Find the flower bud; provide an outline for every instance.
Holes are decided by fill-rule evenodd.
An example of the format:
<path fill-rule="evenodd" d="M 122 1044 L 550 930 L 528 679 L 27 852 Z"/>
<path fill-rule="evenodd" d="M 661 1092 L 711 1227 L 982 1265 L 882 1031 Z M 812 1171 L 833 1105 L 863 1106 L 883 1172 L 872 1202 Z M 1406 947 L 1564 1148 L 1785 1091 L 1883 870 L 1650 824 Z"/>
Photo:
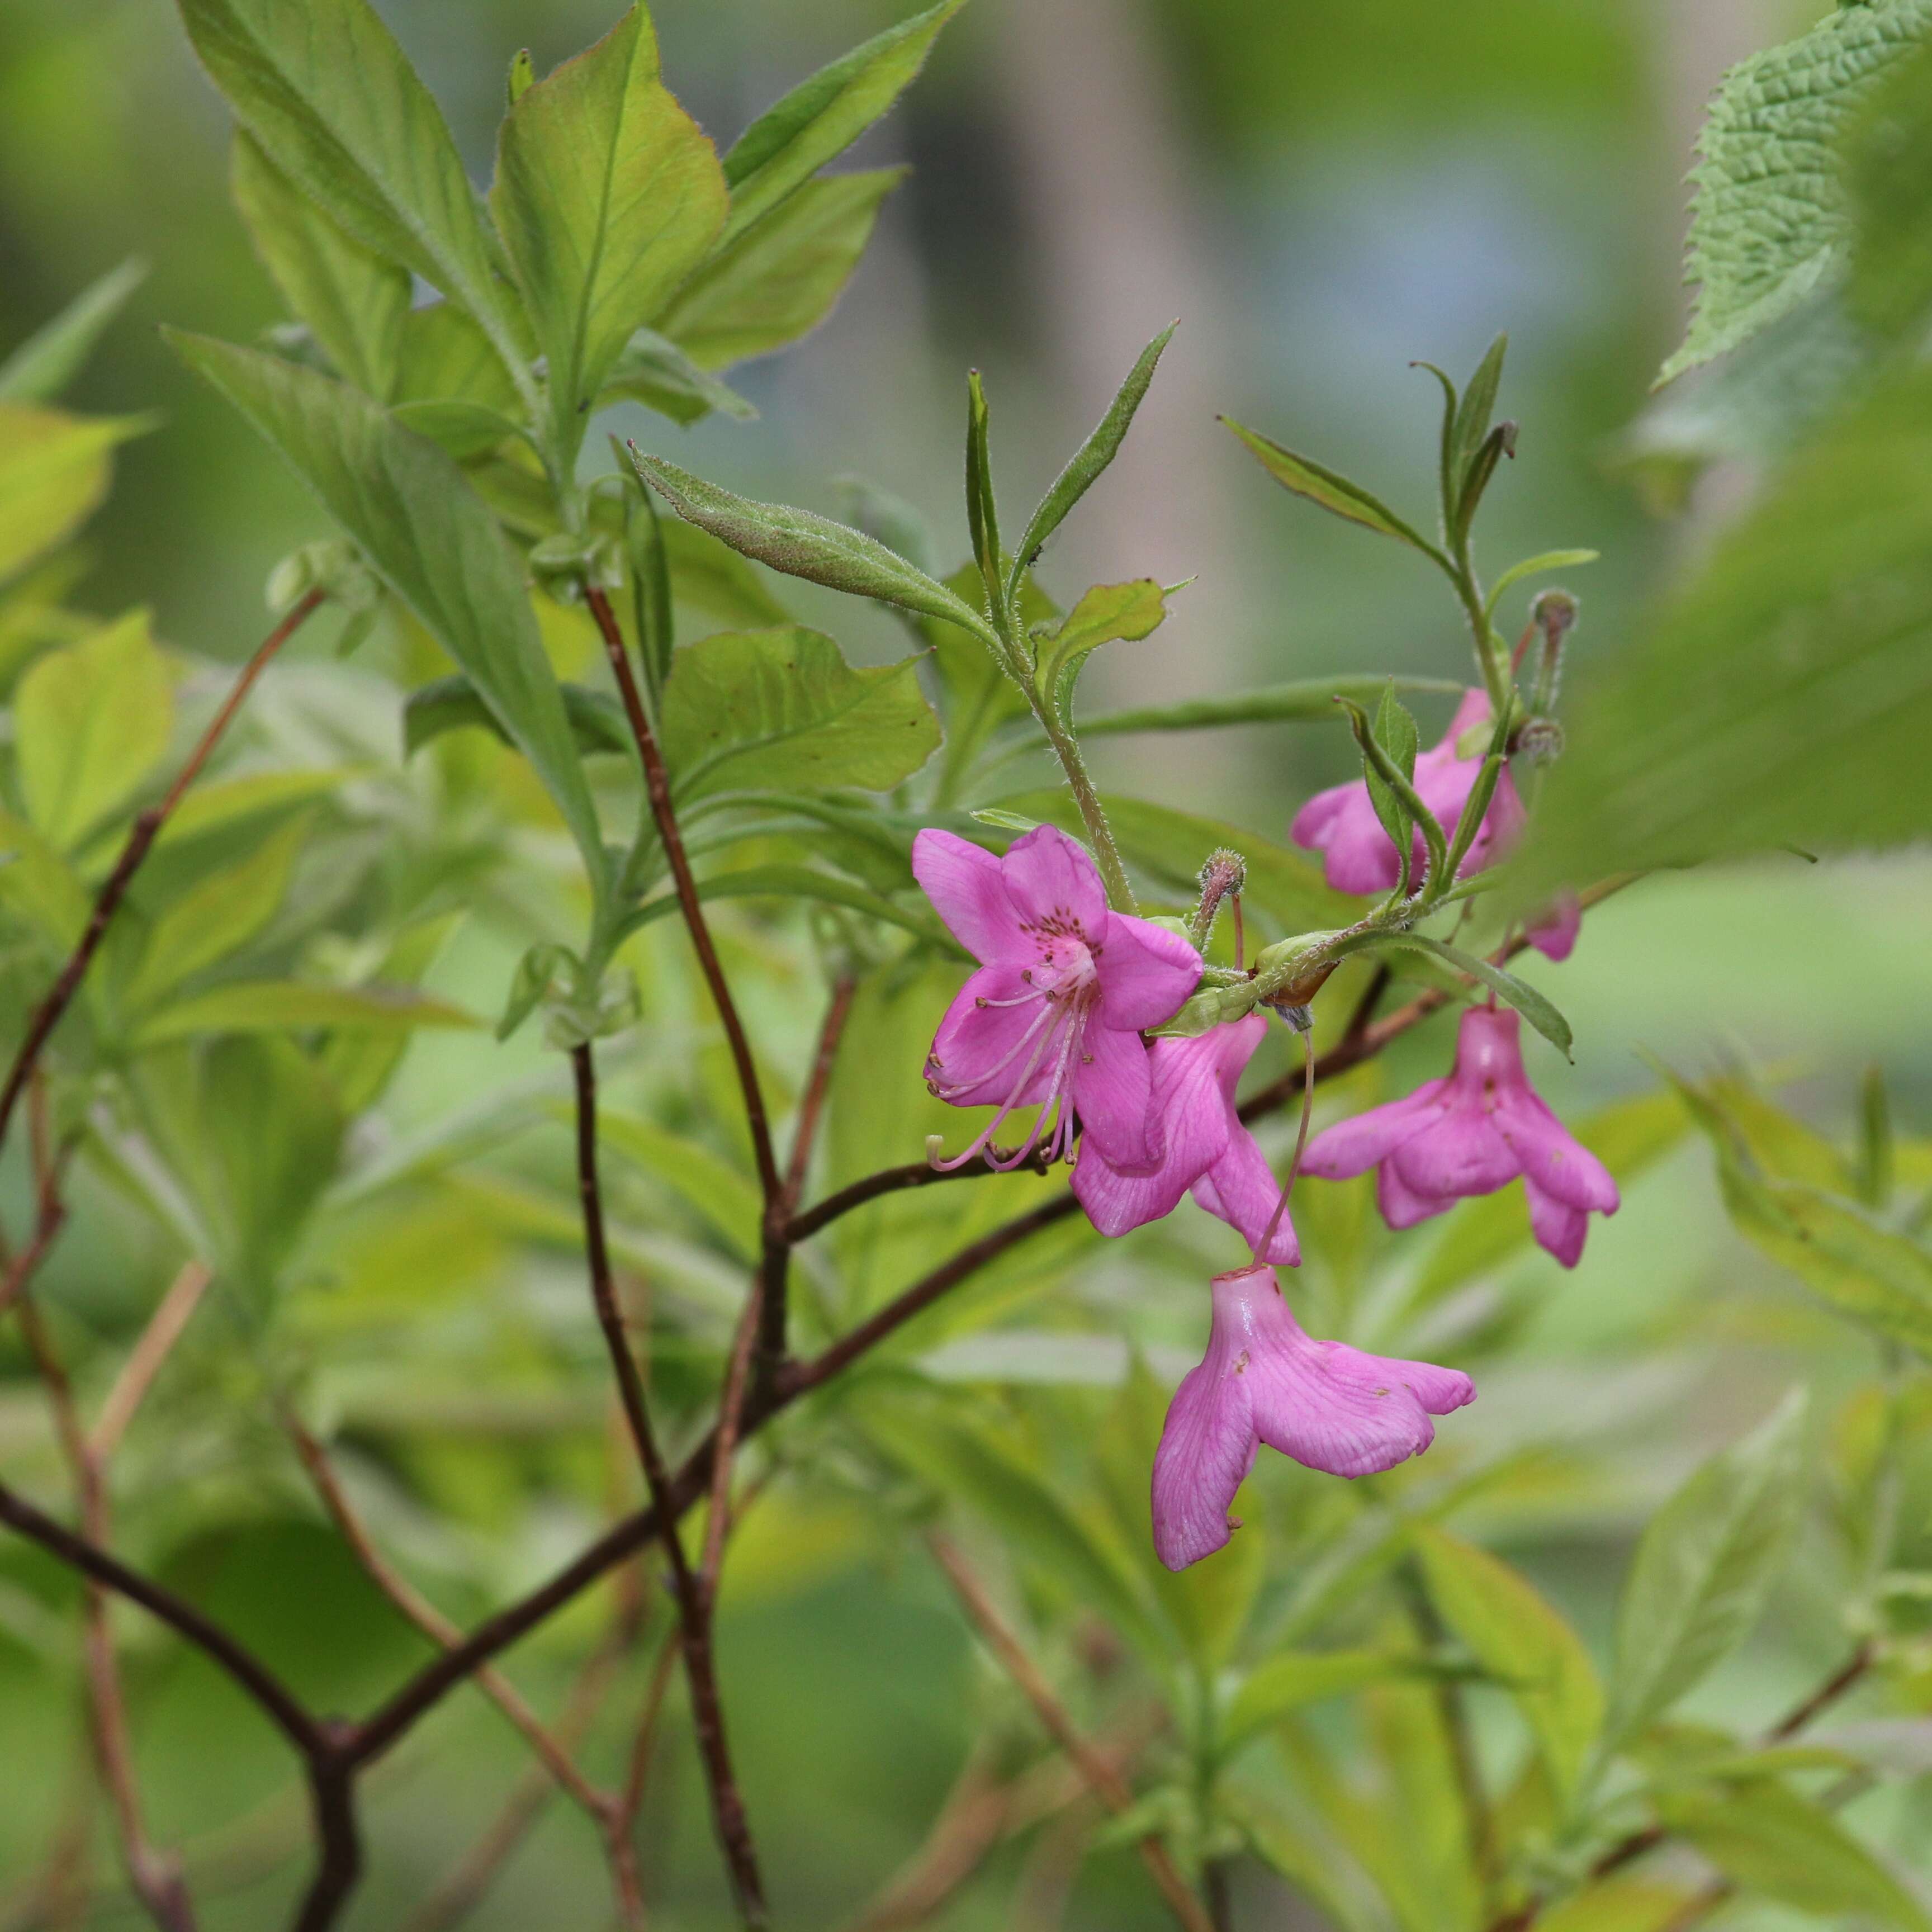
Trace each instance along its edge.
<path fill-rule="evenodd" d="M 1540 592 L 1531 604 L 1531 619 L 1549 641 L 1556 642 L 1574 626 L 1579 614 L 1578 600 L 1570 593 L 1560 589 L 1550 589 Z"/>
<path fill-rule="evenodd" d="M 1536 766 L 1546 766 L 1561 757 L 1565 748 L 1566 735 L 1562 724 L 1554 718 L 1541 716 L 1528 718 L 1519 730 L 1514 748 Z"/>
<path fill-rule="evenodd" d="M 265 589 L 266 602 L 272 614 L 285 615 L 306 596 L 318 591 L 353 614 L 372 610 L 381 596 L 381 586 L 353 545 L 338 538 L 306 544 L 281 560 L 272 570 Z"/>
<path fill-rule="evenodd" d="M 557 603 L 578 602 L 587 584 L 606 590 L 620 587 L 623 581 L 621 556 L 617 544 L 610 538 L 559 532 L 539 540 L 528 552 L 528 565 L 533 580 Z"/>

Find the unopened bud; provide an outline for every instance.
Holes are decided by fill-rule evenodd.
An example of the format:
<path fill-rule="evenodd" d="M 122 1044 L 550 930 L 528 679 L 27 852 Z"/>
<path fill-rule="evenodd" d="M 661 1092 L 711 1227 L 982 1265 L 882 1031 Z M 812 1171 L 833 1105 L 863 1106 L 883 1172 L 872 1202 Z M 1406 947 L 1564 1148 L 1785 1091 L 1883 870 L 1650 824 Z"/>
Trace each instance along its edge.
<path fill-rule="evenodd" d="M 352 545 L 337 538 L 306 544 L 281 560 L 271 572 L 265 590 L 266 602 L 272 614 L 284 615 L 305 597 L 316 591 L 352 614 L 373 610 L 381 595 L 380 585 Z"/>
<path fill-rule="evenodd" d="M 539 540 L 527 554 L 531 578 L 555 601 L 563 603 L 578 602 L 587 584 L 608 590 L 619 587 L 623 580 L 621 556 L 615 541 L 607 538 L 558 532 Z"/>
<path fill-rule="evenodd" d="M 1537 716 L 1527 720 L 1517 733 L 1515 748 L 1533 764 L 1541 766 L 1552 764 L 1562 755 L 1567 742 L 1563 725 L 1553 717 Z"/>
<path fill-rule="evenodd" d="M 1564 636 L 1576 624 L 1579 611 L 1578 601 L 1574 595 L 1560 589 L 1550 589 L 1540 592 L 1531 604 L 1531 620 L 1543 633 L 1546 639 L 1553 642 Z"/>
<path fill-rule="evenodd" d="M 1210 854 L 1198 874 L 1201 897 L 1190 936 L 1198 948 L 1205 949 L 1222 904 L 1230 897 L 1238 898 L 1245 887 L 1246 873 L 1246 861 L 1241 854 L 1229 848 L 1220 848 Z"/>

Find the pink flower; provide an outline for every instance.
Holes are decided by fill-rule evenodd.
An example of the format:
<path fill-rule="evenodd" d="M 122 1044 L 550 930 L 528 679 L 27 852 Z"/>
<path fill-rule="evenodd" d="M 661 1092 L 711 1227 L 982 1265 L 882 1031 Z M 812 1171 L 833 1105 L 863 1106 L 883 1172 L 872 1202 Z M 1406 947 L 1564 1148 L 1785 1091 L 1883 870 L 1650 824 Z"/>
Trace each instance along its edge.
<path fill-rule="evenodd" d="M 1327 883 L 1339 892 L 1376 895 L 1394 890 L 1399 878 L 1398 853 L 1374 811 L 1365 780 L 1358 780 L 1318 793 L 1306 803 L 1292 824 L 1291 838 L 1304 848 L 1325 851 Z M 1484 762 L 1486 745 L 1466 759 L 1456 754 L 1456 741 L 1465 732 L 1492 717 L 1487 694 L 1480 689 L 1468 690 L 1443 740 L 1417 759 L 1413 781 L 1418 794 L 1450 838 Z M 1474 872 L 1505 855 L 1520 836 L 1526 815 L 1507 766 L 1501 774 L 1485 818 L 1460 870 Z M 1412 879 L 1420 880 L 1426 854 L 1420 832 L 1414 836 Z"/>
<path fill-rule="evenodd" d="M 1182 1381 L 1169 1409 L 1152 1472 L 1152 1516 L 1156 1552 L 1166 1567 L 1177 1571 L 1226 1545 L 1234 1526 L 1226 1514 L 1263 1442 L 1310 1468 L 1348 1478 L 1384 1471 L 1429 1448 L 1435 1435 L 1431 1416 L 1445 1414 L 1474 1400 L 1476 1390 L 1467 1375 L 1428 1364 L 1376 1357 L 1338 1342 L 1310 1339 L 1286 1306 L 1272 1268 L 1258 1264 L 1214 1278 L 1210 1342 L 1204 1360 Z"/>
<path fill-rule="evenodd" d="M 1129 1168 L 1114 1164 L 1096 1145 L 1083 1148 L 1074 1172 L 1073 1190 L 1099 1232 L 1114 1237 L 1170 1214 L 1190 1188 L 1198 1204 L 1239 1230 L 1252 1246 L 1263 1234 L 1280 1200 L 1280 1186 L 1253 1137 L 1239 1120 L 1234 1096 L 1240 1076 L 1267 1030 L 1266 1017 L 1257 1013 L 1194 1039 L 1157 1039 L 1150 1051 L 1156 1160 Z M 1292 1223 L 1284 1214 L 1264 1259 L 1295 1266 L 1300 1256 Z"/>
<path fill-rule="evenodd" d="M 1562 963 L 1570 957 L 1580 931 L 1582 914 L 1580 902 L 1575 891 L 1564 887 L 1526 930 L 1529 943 L 1553 962 Z"/>
<path fill-rule="evenodd" d="M 925 1070 L 932 1092 L 958 1107 L 996 1106 L 998 1112 L 965 1151 L 944 1166 L 954 1168 L 981 1154 L 1015 1108 L 1041 1108 L 1022 1147 L 995 1164 L 1013 1167 L 1032 1153 L 1057 1105 L 1046 1156 L 1054 1160 L 1071 1147 L 1076 1118 L 1088 1148 L 1122 1165 L 1146 1164 L 1159 1154 L 1150 1141 L 1150 1066 L 1142 1030 L 1170 1018 L 1197 987 L 1200 956 L 1184 940 L 1147 921 L 1111 911 L 1093 858 L 1075 841 L 1054 827 L 1039 826 L 1016 840 L 1002 860 L 944 830 L 922 830 L 914 842 L 914 874 L 953 936 L 981 962 L 940 1022 Z"/>
<path fill-rule="evenodd" d="M 1350 1178 L 1379 1163 L 1377 1198 L 1390 1226 L 1401 1229 L 1443 1212 L 1458 1198 L 1491 1193 L 1522 1176 L 1535 1239 L 1568 1268 L 1574 1266 L 1584 1246 L 1588 1212 L 1615 1213 L 1620 1204 L 1618 1190 L 1604 1164 L 1573 1138 L 1532 1088 L 1522 1062 L 1519 1017 L 1514 1011 L 1471 1009 L 1462 1018 L 1454 1070 L 1407 1097 L 1340 1124 L 1318 1136 L 1306 1150 L 1302 1172 L 1327 1178 Z"/>

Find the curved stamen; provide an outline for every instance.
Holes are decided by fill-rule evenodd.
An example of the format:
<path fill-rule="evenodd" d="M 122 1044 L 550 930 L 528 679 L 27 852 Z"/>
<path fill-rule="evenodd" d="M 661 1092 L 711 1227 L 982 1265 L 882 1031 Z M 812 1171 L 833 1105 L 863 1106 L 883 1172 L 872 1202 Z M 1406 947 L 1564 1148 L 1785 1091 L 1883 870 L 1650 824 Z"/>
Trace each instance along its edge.
<path fill-rule="evenodd" d="M 932 1164 L 938 1172 L 952 1172 L 982 1152 L 1000 1126 L 1021 1102 L 1020 1097 L 1054 1040 L 1055 1028 L 1047 1026 L 1033 1054 L 992 1119 L 962 1154 L 949 1160 L 934 1161 Z M 1030 1149 L 1037 1136 L 1037 1124 L 1025 1144 L 1008 1165 L 1013 1165 Z M 1039 1021 L 1028 1031 L 1039 1030 Z M 1043 1019 L 1054 1013 L 1050 1007 Z"/>
<path fill-rule="evenodd" d="M 1036 1017 L 1010 1049 L 990 1068 L 975 1073 L 971 1078 L 947 1085 L 936 1086 L 934 1090 L 939 1097 L 950 1101 L 956 1096 L 986 1084 L 1012 1064 L 1027 1048 L 1042 1026 L 1048 1024 L 1054 1016 L 1050 1007 Z"/>

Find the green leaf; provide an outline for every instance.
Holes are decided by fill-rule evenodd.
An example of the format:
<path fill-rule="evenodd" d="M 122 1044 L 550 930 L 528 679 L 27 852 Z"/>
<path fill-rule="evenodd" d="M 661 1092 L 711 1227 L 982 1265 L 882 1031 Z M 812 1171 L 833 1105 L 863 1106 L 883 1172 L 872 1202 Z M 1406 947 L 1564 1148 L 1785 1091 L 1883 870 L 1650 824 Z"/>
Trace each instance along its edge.
<path fill-rule="evenodd" d="M 1333 892 L 1323 881 L 1319 868 L 1299 854 L 1228 822 L 1180 812 L 1154 802 L 1109 793 L 1102 800 L 1118 842 L 1130 864 L 1184 899 L 1198 896 L 1199 869 L 1208 854 L 1224 846 L 1240 851 L 1248 864 L 1245 899 L 1292 934 L 1346 926 L 1356 914 L 1358 902 Z M 1038 822 L 1052 823 L 1078 836 L 1082 827 L 1074 802 L 1063 788 L 1012 796 L 1001 801 L 1003 806 Z"/>
<path fill-rule="evenodd" d="M 146 431 L 146 422 L 133 418 L 80 418 L 56 410 L 0 401 L 0 583 L 4 583 L 65 538 L 96 509 L 105 496 L 112 474 L 110 452 L 118 444 Z"/>
<path fill-rule="evenodd" d="M 1085 658 L 1094 650 L 1112 641 L 1136 641 L 1146 638 L 1164 622 L 1167 614 L 1162 586 L 1150 578 L 1121 584 L 1096 586 L 1085 592 L 1060 626 L 1040 645 L 1040 679 L 1043 691 L 1058 694 L 1064 688 L 1064 681 L 1077 675 Z"/>
<path fill-rule="evenodd" d="M 394 394 L 404 319 L 411 308 L 411 284 L 407 269 L 354 240 L 276 167 L 250 134 L 238 130 L 231 154 L 231 190 L 258 256 L 292 315 L 304 322 L 339 375 L 380 401 Z"/>
<path fill-rule="evenodd" d="M 1447 1294 L 1505 1263 L 1529 1246 L 1532 1238 L 1527 1204 L 1521 1190 L 1511 1188 L 1464 1204 L 1456 1210 L 1427 1258 L 1407 1306 L 1411 1314 L 1434 1304 Z M 1621 1184 L 1627 1182 L 1678 1145 L 1688 1130 L 1690 1119 L 1677 1094 L 1667 1089 L 1612 1104 L 1577 1123 L 1570 1130 L 1580 1142 L 1601 1160 Z"/>
<path fill-rule="evenodd" d="M 755 420 L 758 412 L 751 403 L 695 361 L 676 344 L 646 328 L 635 331 L 606 375 L 598 404 L 615 400 L 634 400 L 686 427 L 715 411 L 739 421 Z"/>
<path fill-rule="evenodd" d="M 82 935 L 91 910 L 91 901 L 79 877 L 57 849 L 29 824 L 0 808 L 0 903 L 32 925 L 64 952 L 70 950 Z"/>
<path fill-rule="evenodd" d="M 1793 844 L 1810 852 L 1886 846 L 1932 830 L 1932 770 L 1922 754 L 1932 730 L 1932 372 L 1919 370 L 1879 387 L 1857 410 L 1796 452 L 1744 517 L 1720 538 L 1693 580 L 1570 706 L 1570 740 L 1518 869 L 1524 894 L 1544 894 L 1564 880 Z"/>
<path fill-rule="evenodd" d="M 693 525 L 680 520 L 662 520 L 658 528 L 676 600 L 712 618 L 736 628 L 759 628 L 790 622 L 790 615 L 758 570 L 721 541 Z"/>
<path fill-rule="evenodd" d="M 467 1029 L 478 1024 L 472 1015 L 406 988 L 335 986 L 293 982 L 245 982 L 220 987 L 170 1006 L 147 1019 L 136 1032 L 134 1044 L 142 1049 L 202 1034 L 297 1032 L 326 1030 L 384 1032 L 423 1028 Z"/>
<path fill-rule="evenodd" d="M 484 697 L 498 722 L 531 763 L 571 827 L 594 880 L 601 881 L 605 864 L 602 832 L 575 751 L 562 698 L 542 649 L 519 568 L 484 506 L 450 458 L 427 442 L 396 425 L 377 406 L 351 388 L 257 352 L 171 332 L 168 339 L 190 365 L 222 392 L 283 454 L 392 589 L 449 653 Z"/>
<path fill-rule="evenodd" d="M 290 810 L 330 795 L 359 773 L 354 766 L 265 771 L 219 782 L 198 783 L 175 808 L 155 841 L 156 850 L 164 850 L 257 816 Z"/>
<path fill-rule="evenodd" d="M 715 873 L 696 882 L 700 902 L 732 898 L 802 898 L 843 907 L 910 932 L 955 957 L 964 956 L 931 916 L 903 908 L 844 878 L 805 866 L 767 865 Z M 624 920 L 621 930 L 626 934 L 679 912 L 679 902 L 675 894 L 668 892 L 639 908 Z"/>
<path fill-rule="evenodd" d="M 1654 1879 L 1618 1879 L 1591 1885 L 1541 1914 L 1536 1922 L 1546 1932 L 1669 1932 L 1696 1897 L 1686 1885 L 1663 1882 Z"/>
<path fill-rule="evenodd" d="M 1510 1686 L 1538 1740 L 1556 1790 L 1565 1808 L 1574 1800 L 1603 1723 L 1605 1697 L 1594 1666 L 1577 1634 L 1520 1574 L 1490 1553 L 1428 1524 L 1415 1531 L 1417 1549 L 1431 1597 L 1440 1616 L 1490 1675 Z"/>
<path fill-rule="evenodd" d="M 1036 562 L 1041 549 L 1116 457 L 1152 380 L 1159 362 L 1179 324 L 1170 324 L 1143 352 L 1101 421 L 1046 494 L 1028 524 L 1013 560 L 1006 594 L 1015 595 L 1022 575 Z"/>
<path fill-rule="evenodd" d="M 1372 726 L 1375 740 L 1403 778 L 1412 788 L 1420 735 L 1414 719 L 1390 688 L 1384 689 Z M 1402 878 L 1406 885 L 1411 872 L 1414 820 L 1402 796 L 1387 782 L 1373 760 L 1364 760 L 1364 776 L 1372 806 L 1402 862 Z"/>
<path fill-rule="evenodd" d="M 441 112 L 387 28 L 365 0 L 178 0 L 184 23 L 196 52 L 241 122 L 279 170 L 363 246 L 417 274 L 466 308 L 485 331 L 508 368 L 520 373 L 526 359 L 495 272 L 491 245 L 474 192 Z"/>
<path fill-rule="evenodd" d="M 1492 617 L 1506 591 L 1532 575 L 1580 567 L 1600 560 L 1600 552 L 1587 549 L 1569 549 L 1545 552 L 1520 561 L 1502 573 L 1490 590 L 1487 608 Z"/>
<path fill-rule="evenodd" d="M 830 638 L 796 626 L 752 632 L 718 634 L 676 652 L 664 703 L 664 748 L 680 798 L 752 788 L 795 790 L 845 787 L 885 790 L 918 770 L 940 742 L 938 723 L 920 688 L 914 658 L 878 668 L 852 668 Z"/>
<path fill-rule="evenodd" d="M 968 374 L 969 406 L 966 453 L 966 505 L 974 554 L 979 570 L 987 608 L 998 611 L 1002 605 L 1001 543 L 989 454 L 988 411 L 981 375 L 975 370 Z"/>
<path fill-rule="evenodd" d="M 701 368 L 715 370 L 786 346 L 808 333 L 826 316 L 864 254 L 884 198 L 904 179 L 907 170 L 892 168 L 815 178 L 711 256 L 678 293 L 656 325 Z"/>
<path fill-rule="evenodd" d="M 1932 43 L 1920 46 L 1892 65 L 1852 116 L 1842 146 L 1854 235 L 1846 302 L 1858 320 L 1888 339 L 1897 339 L 1921 324 L 1932 301 L 1932 233 L 1925 220 L 1926 197 L 1932 184 Z"/>
<path fill-rule="evenodd" d="M 1375 701 L 1391 687 L 1400 692 L 1460 696 L 1466 687 L 1454 681 L 1429 678 L 1346 675 L 1282 683 L 1224 697 L 1184 700 L 1178 704 L 1104 713 L 1082 721 L 1082 737 L 1134 732 L 1185 730 L 1256 723 L 1286 722 L 1336 722 L 1340 715 L 1334 700 L 1344 696 L 1364 704 Z"/>
<path fill-rule="evenodd" d="M 1276 482 L 1340 517 L 1403 542 L 1448 567 L 1440 552 L 1374 496 L 1341 476 L 1225 417 L 1221 420 L 1247 447 Z"/>
<path fill-rule="evenodd" d="M 717 1231 L 743 1260 L 754 1261 L 760 1252 L 763 1204 L 757 1186 L 747 1175 L 685 1134 L 674 1132 L 640 1117 L 610 1108 L 601 1108 L 598 1118 L 601 1142 L 616 1158 L 613 1166 L 628 1162 L 650 1179 L 672 1190 Z"/>
<path fill-rule="evenodd" d="M 1744 1639 L 1754 1624 L 1793 1526 L 1803 1492 L 1800 1475 L 1805 1406 L 1803 1391 L 1795 1390 L 1758 1430 L 1706 1462 L 1651 1521 L 1642 1537 L 1619 1602 L 1606 1743 L 1611 1746 L 1630 1738 L 1677 1702 Z"/>
<path fill-rule="evenodd" d="M 1450 430 L 1448 454 L 1451 481 L 1460 488 L 1466 482 L 1474 461 L 1490 433 L 1491 421 L 1508 344 L 1507 334 L 1498 334 L 1462 394 Z"/>
<path fill-rule="evenodd" d="M 16 698 L 15 719 L 20 780 L 28 817 L 55 848 L 69 851 L 136 792 L 166 749 L 172 724 L 172 688 L 165 659 L 152 638 L 148 612 L 139 609 L 74 644 L 44 654 L 22 676 Z"/>
<path fill-rule="evenodd" d="M 1670 1792 L 1658 1798 L 1659 1816 L 1668 1830 L 1682 1837 L 1740 1887 L 1808 1912 L 1833 1917 L 1850 1915 L 1917 1932 L 1925 1932 L 1929 1922 L 1925 1910 L 1904 1885 L 1826 1811 L 1776 1780 L 1762 1779 L 1716 1790 Z"/>
<path fill-rule="evenodd" d="M 383 1030 L 343 1029 L 332 1031 L 321 1049 L 320 1062 L 340 1097 L 345 1113 L 354 1118 L 374 1105 L 381 1097 L 408 1052 L 411 1036 L 406 1030 L 392 1028 Z M 396 934 L 377 968 L 377 982 L 396 990 L 416 987 L 442 951 L 448 940 L 467 915 L 460 910 L 416 922 Z"/>
<path fill-rule="evenodd" d="M 266 926 L 281 905 L 298 855 L 312 826 L 308 817 L 292 819 L 239 863 L 205 878 L 172 902 L 156 921 L 124 997 L 130 1010 L 150 1007 L 190 976 L 238 951 Z"/>
<path fill-rule="evenodd" d="M 1932 1357 L 1932 1255 L 1917 1240 L 1888 1226 L 1871 1208 L 1845 1194 L 1850 1182 L 1833 1149 L 1800 1178 L 1791 1178 L 1792 1154 L 1803 1152 L 1789 1136 L 1768 1136 L 1763 1115 L 1775 1112 L 1761 1104 L 1755 1121 L 1747 1112 L 1748 1097 L 1715 1084 L 1702 1088 L 1679 1084 L 1684 1103 L 1717 1148 L 1722 1194 L 1735 1225 L 1762 1252 L 1794 1274 L 1832 1310 L 1924 1356 Z M 1794 1121 L 1794 1133 L 1810 1138 Z"/>
<path fill-rule="evenodd" d="M 729 195 L 712 146 L 661 82 L 656 41 L 647 12 L 638 4 L 600 41 L 525 91 L 502 125 L 491 201 L 547 364 L 554 452 L 574 455 L 604 377 L 636 330 L 650 321 L 705 256 L 724 222 Z"/>
<path fill-rule="evenodd" d="M 1333 1697 L 1351 1695 L 1373 1684 L 1413 1671 L 1414 1658 L 1388 1651 L 1359 1648 L 1322 1652 L 1288 1651 L 1276 1653 L 1246 1675 L 1222 1714 L 1218 1735 L 1224 1749 L 1232 1751 L 1292 1712 Z"/>
<path fill-rule="evenodd" d="M 1432 955 L 1486 986 L 1517 1012 L 1568 1058 L 1571 1058 L 1574 1038 L 1569 1024 L 1554 1004 L 1534 988 L 1502 968 L 1439 940 L 1411 932 L 1372 934 L 1374 950 L 1388 948 L 1415 950 Z"/>
<path fill-rule="evenodd" d="M 149 272 L 146 262 L 132 258 L 100 278 L 0 363 L 0 403 L 42 404 L 57 398 L 85 364 L 100 338 Z"/>
<path fill-rule="evenodd" d="M 1696 192 L 1686 256 L 1686 280 L 1701 284 L 1688 338 L 1660 373 L 1663 382 L 1732 349 L 1793 310 L 1840 271 L 1848 224 L 1836 152 L 1838 135 L 1881 71 L 1922 38 L 1932 18 L 1929 0 L 1888 0 L 1888 4 L 1842 6 L 1798 40 L 1749 57 L 1724 76 L 1700 138 L 1700 161 L 1691 174 Z"/>
<path fill-rule="evenodd" d="M 814 74 L 754 122 L 726 155 L 723 167 L 731 190 L 730 213 L 723 241 L 733 242 L 796 190 L 888 111 L 921 69 L 940 30 L 964 4 L 964 0 L 940 0 L 941 3 L 879 34 Z"/>
<path fill-rule="evenodd" d="M 406 758 L 436 738 L 452 730 L 471 728 L 486 728 L 506 745 L 512 742 L 471 680 L 459 674 L 432 682 L 411 693 L 404 706 L 404 754 Z M 581 754 L 632 754 L 636 748 L 621 703 L 608 694 L 573 684 L 560 686 L 574 740 Z"/>
<path fill-rule="evenodd" d="M 662 494 L 681 517 L 723 542 L 740 554 L 783 572 L 852 594 L 869 597 L 958 625 L 997 648 L 998 640 L 982 616 L 952 592 L 864 533 L 802 509 L 761 503 L 737 496 L 656 457 L 642 455 L 632 447 L 632 455 L 640 476 Z"/>

